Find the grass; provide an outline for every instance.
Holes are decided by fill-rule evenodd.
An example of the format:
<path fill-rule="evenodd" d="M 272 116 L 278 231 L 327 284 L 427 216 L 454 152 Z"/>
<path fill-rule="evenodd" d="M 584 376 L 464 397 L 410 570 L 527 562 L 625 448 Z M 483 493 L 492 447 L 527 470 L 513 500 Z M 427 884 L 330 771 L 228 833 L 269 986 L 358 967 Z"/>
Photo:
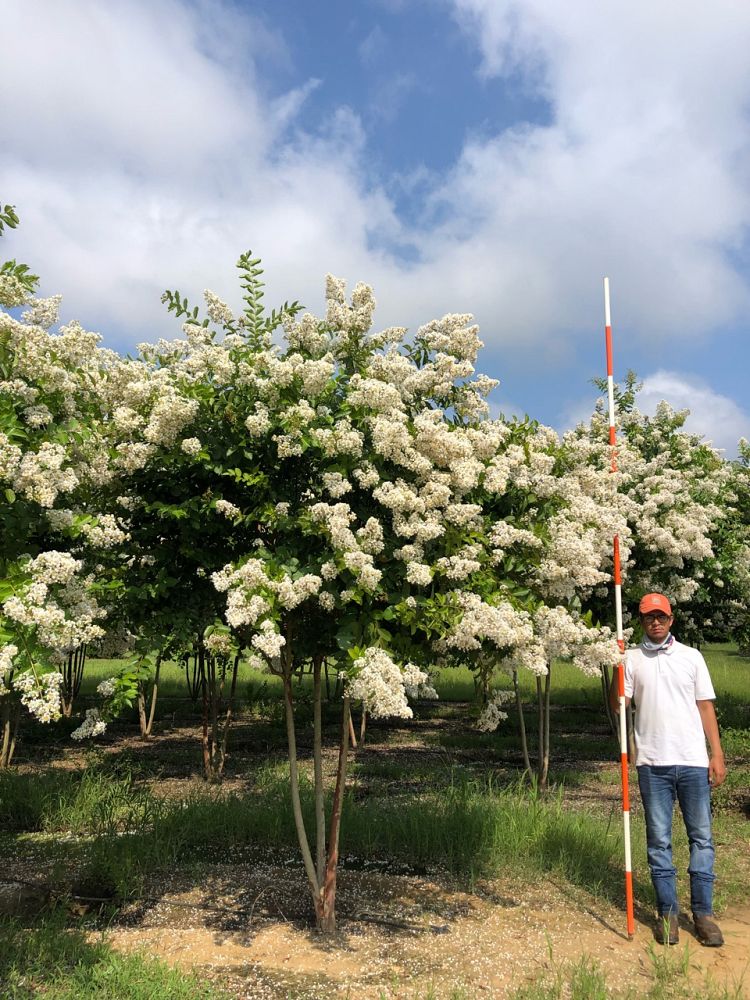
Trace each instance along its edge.
<path fill-rule="evenodd" d="M 532 984 L 523 986 L 510 993 L 508 1000 L 637 1000 L 732 1000 L 744 1000 L 743 981 L 719 985 L 708 975 L 700 976 L 690 962 L 688 949 L 662 948 L 651 946 L 648 953 L 651 981 L 647 987 L 637 991 L 632 987 L 613 986 L 596 960 L 586 954 L 575 962 L 557 963 L 550 953 L 548 971 Z"/>
<path fill-rule="evenodd" d="M 359 798 L 355 789 L 348 792 L 342 824 L 342 845 L 355 864 L 367 862 L 394 863 L 414 870 L 439 869 L 469 886 L 479 878 L 507 873 L 556 874 L 590 891 L 616 899 L 620 890 L 621 831 L 618 824 L 601 815 L 567 810 L 561 796 L 549 798 L 518 787 L 497 787 L 489 780 L 470 780 L 459 774 L 447 783 L 423 784 L 418 793 Z M 221 842 L 224 852 L 248 848 L 297 848 L 284 767 L 267 766 L 257 771 L 251 792 L 242 796 L 203 789 L 177 799 L 163 800 L 144 788 L 134 791 L 131 776 L 97 771 L 47 777 L 46 787 L 33 791 L 36 779 L 28 775 L 5 774 L 0 782 L 0 803 L 11 829 L 37 830 L 49 834 L 83 832 L 90 838 L 65 847 L 68 857 L 77 853 L 86 881 L 122 898 L 140 892 L 151 872 L 189 863 L 211 846 Z M 303 809 L 312 828 L 313 804 L 310 784 L 302 783 Z"/>
<path fill-rule="evenodd" d="M 19 775 L 12 772 L 0 772 L 0 812 L 5 830 L 57 832 L 94 836 L 111 835 L 122 830 L 149 828 L 157 802 L 145 787 L 135 785 L 131 772 L 117 768 L 90 767 L 82 771 L 51 769 L 45 773 L 32 775 Z"/>
<path fill-rule="evenodd" d="M 26 927 L 15 921 L 0 920 L 0 994 L 4 1000 L 29 1000 L 42 996 L 47 1000 L 229 1000 L 229 995 L 194 975 L 187 975 L 142 954 L 122 955 L 112 950 L 103 935 L 92 941 L 81 929 L 67 928 L 61 914 L 57 913 Z"/>

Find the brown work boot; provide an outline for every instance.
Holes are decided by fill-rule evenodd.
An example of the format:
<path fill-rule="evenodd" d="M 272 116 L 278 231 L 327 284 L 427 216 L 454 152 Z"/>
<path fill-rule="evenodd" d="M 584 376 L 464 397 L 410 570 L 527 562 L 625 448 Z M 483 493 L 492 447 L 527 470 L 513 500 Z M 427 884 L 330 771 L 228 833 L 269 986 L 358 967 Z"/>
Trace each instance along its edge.
<path fill-rule="evenodd" d="M 710 947 L 719 947 L 723 945 L 724 941 L 722 933 L 717 923 L 713 920 L 711 915 L 695 915 L 694 913 L 693 918 L 695 930 L 699 941 L 705 946 Z"/>
<path fill-rule="evenodd" d="M 679 934 L 678 917 L 674 914 L 670 914 L 659 917 L 655 926 L 654 935 L 657 942 L 662 944 L 677 945 L 679 940 Z"/>

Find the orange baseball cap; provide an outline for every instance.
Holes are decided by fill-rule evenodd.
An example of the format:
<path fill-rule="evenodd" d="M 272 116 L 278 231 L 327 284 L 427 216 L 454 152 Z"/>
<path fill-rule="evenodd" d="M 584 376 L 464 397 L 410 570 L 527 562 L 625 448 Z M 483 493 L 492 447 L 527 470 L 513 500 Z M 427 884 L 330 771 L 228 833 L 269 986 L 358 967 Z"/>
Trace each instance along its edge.
<path fill-rule="evenodd" d="M 639 610 L 640 614 L 644 615 L 651 612 L 660 611 L 671 616 L 672 610 L 669 600 L 664 595 L 657 593 L 650 593 L 643 596 L 639 605 Z"/>

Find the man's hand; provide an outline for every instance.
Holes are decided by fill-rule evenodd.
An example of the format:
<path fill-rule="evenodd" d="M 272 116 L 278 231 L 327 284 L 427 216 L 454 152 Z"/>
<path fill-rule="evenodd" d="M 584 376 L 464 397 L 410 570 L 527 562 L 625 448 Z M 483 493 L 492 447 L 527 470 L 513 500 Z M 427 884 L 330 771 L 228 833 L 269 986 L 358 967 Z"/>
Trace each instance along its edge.
<path fill-rule="evenodd" d="M 716 756 L 712 756 L 709 762 L 709 781 L 712 788 L 717 787 L 723 783 L 726 777 L 727 771 L 723 755 L 722 753 Z"/>
<path fill-rule="evenodd" d="M 713 701 L 709 700 L 698 700 L 696 703 L 700 714 L 704 732 L 709 744 L 711 753 L 709 764 L 709 781 L 713 789 L 722 784 L 726 777 L 726 768 Z"/>

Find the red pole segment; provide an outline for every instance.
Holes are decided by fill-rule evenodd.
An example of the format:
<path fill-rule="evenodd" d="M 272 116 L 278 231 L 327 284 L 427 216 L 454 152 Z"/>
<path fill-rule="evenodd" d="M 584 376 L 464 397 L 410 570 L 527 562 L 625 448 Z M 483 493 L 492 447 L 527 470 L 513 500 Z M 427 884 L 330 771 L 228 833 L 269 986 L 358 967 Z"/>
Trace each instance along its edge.
<path fill-rule="evenodd" d="M 629 782 L 629 772 L 627 746 L 627 720 L 624 687 L 624 665 L 621 661 L 616 667 L 618 688 L 623 823 L 625 857 L 626 918 L 628 938 L 632 939 L 635 934 L 630 827 Z M 605 316 L 605 333 L 609 414 L 609 442 L 611 449 L 611 471 L 616 473 L 617 467 L 612 337 L 610 311 L 609 280 L 604 277 Z M 620 549 L 619 536 L 615 535 L 613 542 L 613 558 L 617 641 L 621 654 L 625 651 L 623 632 Z"/>

